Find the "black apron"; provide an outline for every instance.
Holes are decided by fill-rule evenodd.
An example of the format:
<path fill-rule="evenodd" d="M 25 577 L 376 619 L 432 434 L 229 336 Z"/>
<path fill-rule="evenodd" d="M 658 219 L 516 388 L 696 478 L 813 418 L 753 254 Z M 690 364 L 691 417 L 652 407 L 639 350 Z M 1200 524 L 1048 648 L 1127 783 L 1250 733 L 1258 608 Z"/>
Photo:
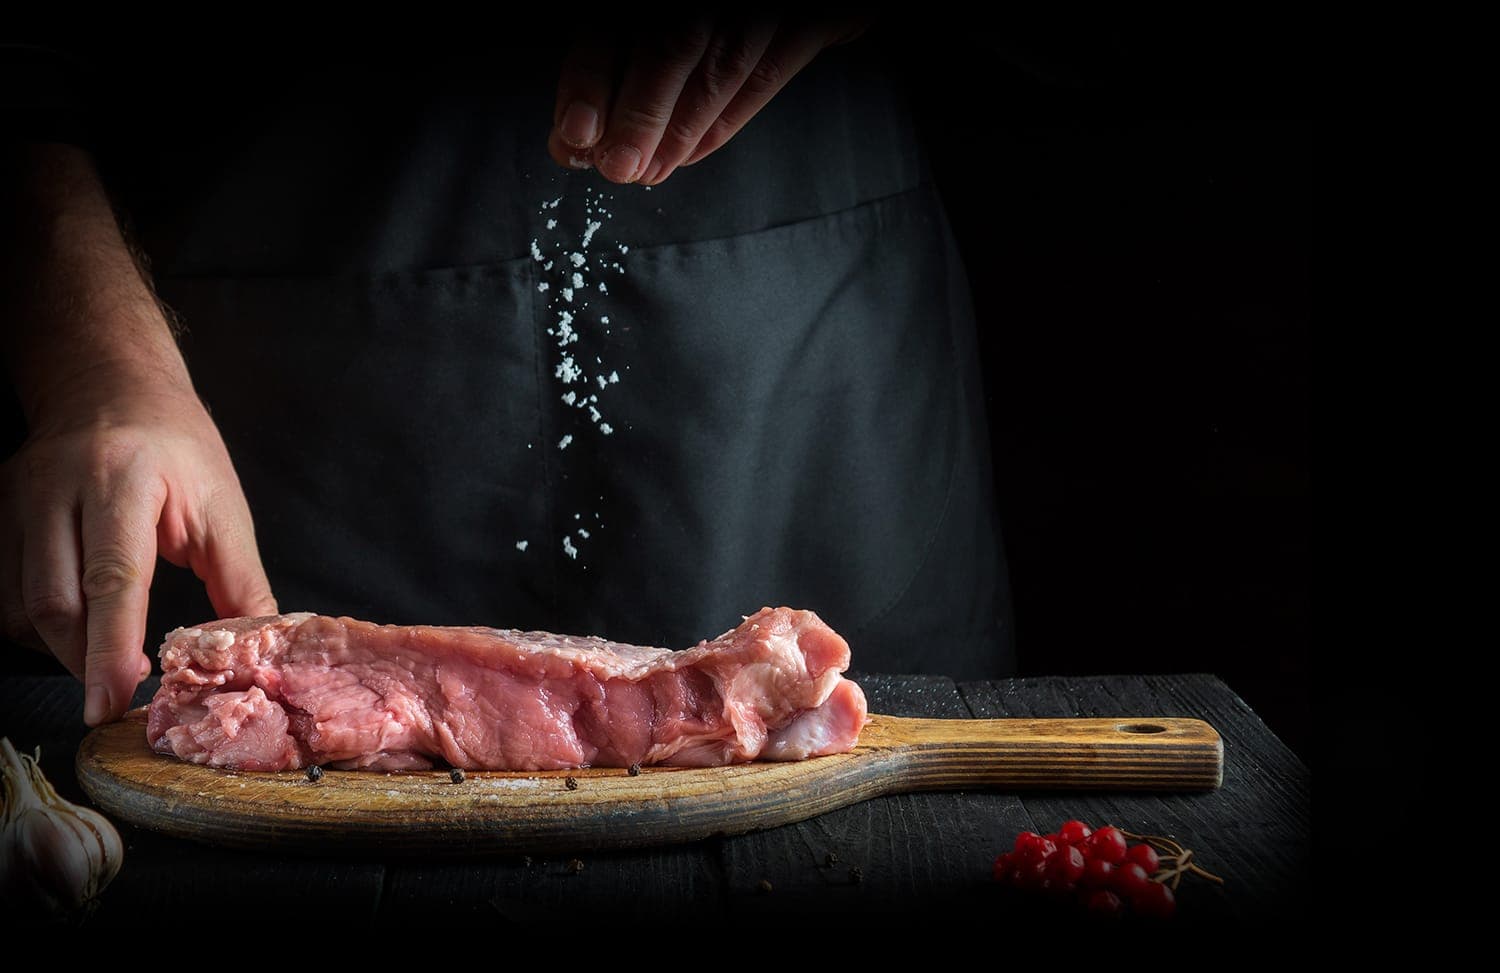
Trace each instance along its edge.
<path fill-rule="evenodd" d="M 967 283 L 897 83 L 877 64 L 878 47 L 854 44 L 823 56 L 723 150 L 650 191 L 558 169 L 544 153 L 556 70 L 547 56 L 519 71 L 461 57 L 395 79 L 353 64 L 281 72 L 282 84 L 235 87 L 227 68 L 200 85 L 208 94 L 146 124 L 136 117 L 102 148 L 107 174 L 132 211 L 163 297 L 181 316 L 191 374 L 225 437 L 251 505 L 265 567 L 283 609 L 352 614 L 378 621 L 543 628 L 679 647 L 728 628 L 763 604 L 813 608 L 850 640 L 856 669 L 982 676 L 1010 670 L 1010 635 Z"/>

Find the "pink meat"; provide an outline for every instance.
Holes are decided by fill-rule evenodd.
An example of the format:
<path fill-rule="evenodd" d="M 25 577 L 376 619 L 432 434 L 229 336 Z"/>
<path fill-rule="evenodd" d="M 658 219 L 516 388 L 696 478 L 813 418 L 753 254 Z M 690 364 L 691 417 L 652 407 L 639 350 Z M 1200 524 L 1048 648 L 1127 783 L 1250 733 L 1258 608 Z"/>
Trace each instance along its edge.
<path fill-rule="evenodd" d="M 429 768 L 437 760 L 464 769 L 533 770 L 659 764 L 713 766 L 758 759 L 793 760 L 852 750 L 867 717 L 860 687 L 841 676 L 851 660 L 847 643 L 812 612 L 766 607 L 720 637 L 683 651 L 613 643 L 603 639 L 473 627 L 390 626 L 305 613 L 219 621 L 170 633 L 160 652 L 165 675 L 149 710 L 148 742 L 157 751 L 209 766 L 258 771 L 294 769 L 314 764 L 346 769 L 400 770 Z"/>

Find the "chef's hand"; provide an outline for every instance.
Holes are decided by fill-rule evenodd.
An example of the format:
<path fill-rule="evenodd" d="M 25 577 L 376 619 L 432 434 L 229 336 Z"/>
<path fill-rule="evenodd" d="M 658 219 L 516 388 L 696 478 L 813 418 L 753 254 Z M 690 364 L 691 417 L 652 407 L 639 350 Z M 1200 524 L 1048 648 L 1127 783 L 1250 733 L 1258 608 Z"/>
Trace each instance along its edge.
<path fill-rule="evenodd" d="M 152 669 L 143 651 L 148 595 L 157 555 L 192 570 L 204 582 L 215 612 L 222 617 L 276 613 L 276 606 L 256 548 L 250 513 L 220 435 L 191 388 L 159 388 L 105 369 L 80 375 L 80 383 L 40 421 L 21 450 L 0 468 L 0 488 L 6 500 L 0 530 L 0 577 L 6 632 L 12 639 L 44 647 L 86 683 L 84 720 L 92 726 L 122 715 L 136 686 Z"/>
<path fill-rule="evenodd" d="M 555 162 L 574 168 L 594 167 L 610 182 L 658 185 L 680 166 L 693 164 L 727 143 L 786 83 L 826 47 L 856 37 L 864 21 L 851 18 L 779 23 L 762 18 L 728 23 L 699 20 L 688 24 L 622 25 L 619 31 L 602 30 L 576 43 L 563 65 L 548 148 Z"/>
<path fill-rule="evenodd" d="M 0 260 L 0 348 L 26 415 L 29 438 L 0 468 L 0 619 L 9 638 L 49 651 L 86 683 L 84 720 L 93 726 L 122 715 L 151 664 L 143 653 L 148 595 L 157 554 L 198 574 L 219 616 L 268 614 L 277 611 L 255 544 L 250 513 L 221 437 L 196 394 L 165 317 L 127 249 L 92 162 L 84 152 L 66 145 L 27 145 L 4 157 L 1 207 L 19 217 L 0 226 L 7 259 Z"/>

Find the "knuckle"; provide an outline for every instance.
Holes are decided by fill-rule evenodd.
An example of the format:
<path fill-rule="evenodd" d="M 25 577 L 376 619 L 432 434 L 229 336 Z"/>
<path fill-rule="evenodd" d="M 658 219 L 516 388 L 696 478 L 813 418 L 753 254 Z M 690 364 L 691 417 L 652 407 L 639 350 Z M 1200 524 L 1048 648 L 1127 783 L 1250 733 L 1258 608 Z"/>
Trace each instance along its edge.
<path fill-rule="evenodd" d="M 669 138 L 684 144 L 690 147 L 699 141 L 707 127 L 703 119 L 681 118 L 675 116 L 666 129 L 666 133 Z"/>
<path fill-rule="evenodd" d="M 138 583 L 141 577 L 141 572 L 132 560 L 121 551 L 106 550 L 90 554 L 85 560 L 81 580 L 82 593 L 89 600 L 110 598 L 130 589 Z"/>
<path fill-rule="evenodd" d="M 715 42 L 703 59 L 700 83 L 704 92 L 710 100 L 719 100 L 725 93 L 738 86 L 754 69 L 749 48 L 745 43 Z"/>
<path fill-rule="evenodd" d="M 24 595 L 25 618 L 38 632 L 54 632 L 71 626 L 80 618 L 81 612 L 77 597 L 71 592 L 50 586 L 29 589 Z M 7 617 L 7 627 L 11 621 Z"/>
<path fill-rule="evenodd" d="M 769 94 L 779 90 L 786 78 L 785 68 L 778 58 L 770 55 L 761 57 L 747 77 L 744 86 L 756 94 Z"/>
<path fill-rule="evenodd" d="M 655 103 L 640 103 L 621 106 L 618 110 L 618 121 L 627 131 L 660 130 L 666 126 L 671 118 L 672 106 Z"/>

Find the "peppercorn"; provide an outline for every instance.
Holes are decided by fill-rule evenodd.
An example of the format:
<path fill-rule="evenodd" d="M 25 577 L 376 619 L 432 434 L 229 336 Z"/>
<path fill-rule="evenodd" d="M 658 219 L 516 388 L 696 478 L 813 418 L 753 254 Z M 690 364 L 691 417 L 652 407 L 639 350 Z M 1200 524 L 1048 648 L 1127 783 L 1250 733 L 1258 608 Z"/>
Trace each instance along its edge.
<path fill-rule="evenodd" d="M 824 861 L 825 867 L 831 867 L 839 861 L 837 854 L 830 852 L 825 855 L 825 859 Z"/>
<path fill-rule="evenodd" d="M 321 780 L 323 776 L 323 771 L 321 766 L 315 764 L 309 766 L 306 771 L 306 776 L 309 781 L 315 783 Z"/>
<path fill-rule="evenodd" d="M 759 882 L 757 887 L 759 892 L 763 894 L 769 893 L 773 891 L 773 884 L 767 879 L 762 878 Z"/>
<path fill-rule="evenodd" d="M 450 772 L 450 780 L 455 784 L 464 783 L 465 777 L 464 771 L 460 768 L 454 767 Z"/>
<path fill-rule="evenodd" d="M 640 776 L 641 768 L 639 763 L 632 763 L 627 770 L 630 777 Z"/>
<path fill-rule="evenodd" d="M 533 865 L 533 860 L 531 856 L 527 855 L 522 855 L 521 862 L 524 867 L 530 869 Z"/>
<path fill-rule="evenodd" d="M 862 883 L 863 879 L 862 869 L 858 866 L 851 866 L 849 870 L 849 878 L 853 884 L 858 884 Z"/>
<path fill-rule="evenodd" d="M 571 791 L 577 789 L 578 783 L 574 777 L 568 776 L 565 780 L 566 789 Z"/>
<path fill-rule="evenodd" d="M 576 875 L 581 873 L 584 869 L 584 863 L 579 859 L 576 858 L 569 860 L 566 867 L 570 873 Z"/>

